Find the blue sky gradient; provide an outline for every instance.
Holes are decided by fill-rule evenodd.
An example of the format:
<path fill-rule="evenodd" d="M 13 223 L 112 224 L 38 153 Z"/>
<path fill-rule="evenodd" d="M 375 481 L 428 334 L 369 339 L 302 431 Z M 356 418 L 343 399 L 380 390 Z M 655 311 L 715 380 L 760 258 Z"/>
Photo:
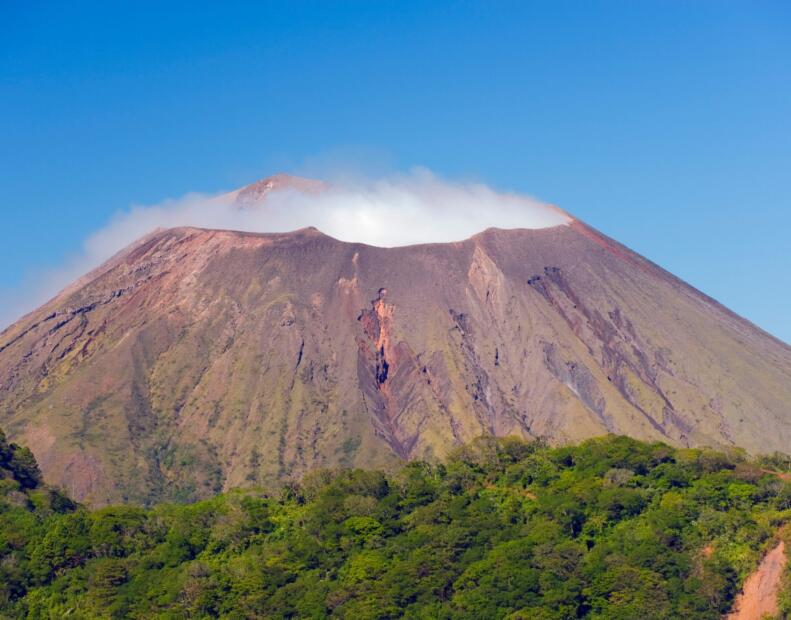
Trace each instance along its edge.
<path fill-rule="evenodd" d="M 791 9 L 788 2 L 645 2 L 620 2 L 150 2 L 0 3 L 0 298 L 19 295 L 27 280 L 78 252 L 83 239 L 132 203 L 152 203 L 189 192 L 227 190 L 277 171 L 313 172 L 344 162 L 377 172 L 423 165 L 449 178 L 478 178 L 498 188 L 521 191 L 555 203 L 665 267 L 785 341 L 791 342 Z"/>

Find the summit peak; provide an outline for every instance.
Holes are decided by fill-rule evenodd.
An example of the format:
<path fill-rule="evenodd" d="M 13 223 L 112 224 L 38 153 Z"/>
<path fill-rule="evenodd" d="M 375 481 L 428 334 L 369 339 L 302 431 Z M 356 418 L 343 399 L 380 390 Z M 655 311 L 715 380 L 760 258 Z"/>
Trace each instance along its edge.
<path fill-rule="evenodd" d="M 293 175 L 286 173 L 277 173 L 252 183 L 236 191 L 234 203 L 241 207 L 245 207 L 256 204 L 265 198 L 269 193 L 278 191 L 289 190 L 305 193 L 317 193 L 327 188 L 328 184 L 322 181 Z"/>

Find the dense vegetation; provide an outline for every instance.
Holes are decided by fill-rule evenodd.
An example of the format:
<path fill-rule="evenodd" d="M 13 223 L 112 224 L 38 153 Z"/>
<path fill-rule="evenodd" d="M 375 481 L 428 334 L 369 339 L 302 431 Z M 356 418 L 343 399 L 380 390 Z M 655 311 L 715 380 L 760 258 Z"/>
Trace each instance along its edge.
<path fill-rule="evenodd" d="M 0 616 L 39 618 L 149 618 L 252 617 L 453 618 L 717 618 L 728 609 L 741 582 L 791 514 L 791 485 L 738 456 L 699 450 L 676 450 L 662 444 L 646 444 L 619 436 L 592 440 L 575 447 L 555 448 L 508 439 L 483 438 L 458 451 L 443 464 L 410 463 L 393 476 L 374 471 L 319 471 L 275 494 L 240 490 L 192 505 L 164 505 L 150 509 L 121 505 L 90 511 L 40 484 L 40 474 L 29 451 L 8 443 L 0 432 Z"/>

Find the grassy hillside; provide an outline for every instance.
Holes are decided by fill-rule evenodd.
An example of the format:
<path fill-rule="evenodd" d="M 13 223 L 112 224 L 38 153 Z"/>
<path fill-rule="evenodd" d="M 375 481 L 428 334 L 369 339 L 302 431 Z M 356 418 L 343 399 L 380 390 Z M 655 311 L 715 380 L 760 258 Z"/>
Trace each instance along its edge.
<path fill-rule="evenodd" d="M 204 617 L 499 618 L 719 618 L 729 607 L 741 583 L 791 515 L 791 484 L 740 457 L 702 450 L 683 450 L 613 436 L 559 449 L 515 440 L 483 438 L 460 450 L 440 466 L 412 462 L 395 475 L 359 470 L 313 472 L 300 484 L 273 493 L 237 491 L 192 505 L 163 505 L 150 509 L 119 505 L 90 512 L 42 485 L 35 463 L 25 449 L 0 442 L 0 616 L 12 618 L 199 618 Z"/>

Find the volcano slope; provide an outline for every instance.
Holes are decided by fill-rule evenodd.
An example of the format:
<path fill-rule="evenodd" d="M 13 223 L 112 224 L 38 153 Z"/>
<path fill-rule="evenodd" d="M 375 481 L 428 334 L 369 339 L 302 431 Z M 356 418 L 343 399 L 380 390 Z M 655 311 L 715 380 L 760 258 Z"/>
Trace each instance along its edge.
<path fill-rule="evenodd" d="M 64 487 L 73 497 L 96 505 L 121 501 L 189 500 L 235 486 L 281 482 L 314 467 L 354 466 L 387 467 L 403 459 L 431 459 L 481 434 L 541 437 L 559 443 L 612 432 L 684 446 L 740 446 L 752 452 L 788 451 L 791 440 L 791 349 L 636 254 L 572 218 L 568 224 L 543 229 L 487 230 L 463 242 L 386 249 L 335 240 L 311 228 L 285 234 L 256 234 L 186 228 L 157 231 L 133 245 L 0 334 L 0 423 L 14 440 L 31 446 L 48 482 Z"/>

